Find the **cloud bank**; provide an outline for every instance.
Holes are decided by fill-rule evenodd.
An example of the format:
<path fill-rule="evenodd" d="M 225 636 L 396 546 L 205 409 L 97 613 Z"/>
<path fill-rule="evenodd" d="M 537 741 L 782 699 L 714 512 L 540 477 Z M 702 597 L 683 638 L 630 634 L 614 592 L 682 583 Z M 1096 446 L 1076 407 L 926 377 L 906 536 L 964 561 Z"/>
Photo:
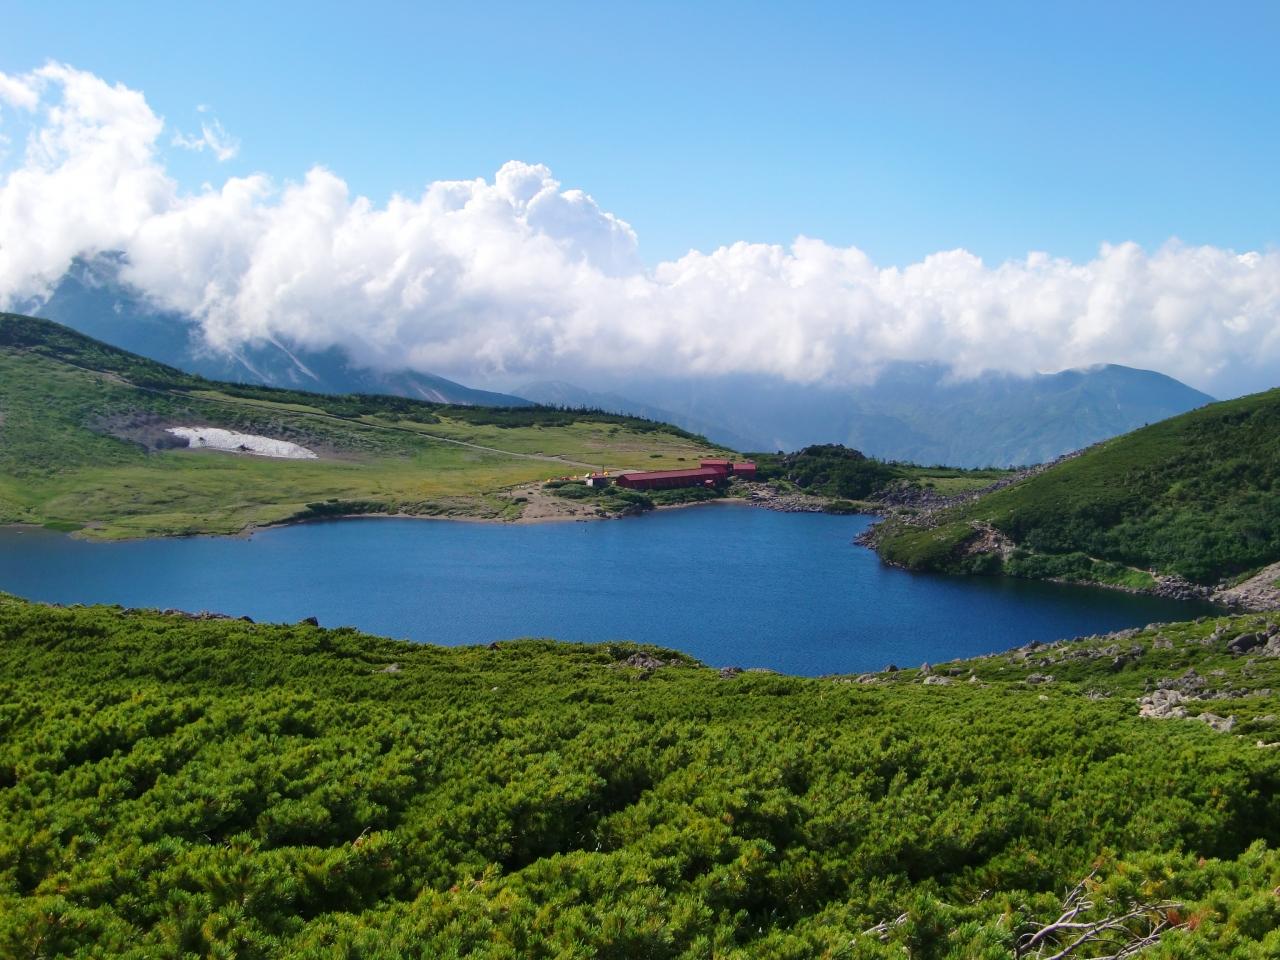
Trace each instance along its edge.
<path fill-rule="evenodd" d="M 309 348 L 346 347 L 357 361 L 375 367 L 406 367 L 479 379 L 558 375 L 762 373 L 802 382 L 863 381 L 888 360 L 924 360 L 952 364 L 962 373 L 991 369 L 1025 373 L 1107 362 L 1157 369 L 1221 394 L 1269 382 L 1280 358 L 1280 254 L 1168 244 L 1152 252 L 1128 243 L 1102 246 L 1094 259 L 1079 263 L 1038 253 L 994 266 L 963 250 L 941 252 L 905 267 L 878 267 L 862 251 L 800 236 L 789 247 L 742 242 L 645 268 L 633 228 L 578 189 L 563 189 L 545 166 L 510 161 L 490 179 L 431 182 L 421 194 L 375 205 L 322 166 L 283 184 L 261 174 L 234 176 L 198 192 L 183 191 L 166 170 L 162 142 L 209 151 L 222 161 L 233 158 L 238 143 L 212 120 L 198 138 L 167 130 L 142 93 L 58 63 L 23 76 L 0 75 L 0 130 L 11 146 L 0 162 L 0 306 L 48 293 L 75 257 L 120 250 L 128 257 L 124 277 L 158 305 L 198 318 L 208 343 L 217 350 L 276 337 Z"/>

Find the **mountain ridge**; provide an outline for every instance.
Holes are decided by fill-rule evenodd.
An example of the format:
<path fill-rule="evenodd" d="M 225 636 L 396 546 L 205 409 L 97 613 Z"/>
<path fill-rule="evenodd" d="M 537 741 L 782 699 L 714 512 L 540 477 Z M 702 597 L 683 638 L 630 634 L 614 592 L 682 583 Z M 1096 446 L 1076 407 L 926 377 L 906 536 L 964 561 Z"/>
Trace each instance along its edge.
<path fill-rule="evenodd" d="M 1211 402 L 1213 398 L 1160 373 L 1110 364 L 1025 377 L 997 372 L 959 379 L 942 364 L 898 363 L 886 365 L 874 383 L 848 386 L 800 385 L 758 376 L 735 375 L 692 382 L 672 379 L 618 384 L 617 393 L 649 402 L 671 412 L 676 423 L 712 424 L 748 441 L 755 450 L 792 450 L 819 443 L 840 443 L 880 459 L 971 468 L 1023 466 L 1048 461 L 1116 435 Z M 710 438 L 720 435 L 710 427 L 704 431 Z"/>
<path fill-rule="evenodd" d="M 380 371 L 357 364 L 339 347 L 311 351 L 274 339 L 217 352 L 200 338 L 198 323 L 183 314 L 156 308 L 118 277 L 124 261 L 120 255 L 103 254 L 91 260 L 78 259 L 45 298 L 23 304 L 17 313 L 38 314 L 102 341 L 183 370 L 223 382 L 250 383 L 322 393 L 380 393 L 414 398 L 436 403 L 484 406 L 529 406 L 532 401 L 509 394 L 469 387 L 438 375 L 408 370 Z"/>

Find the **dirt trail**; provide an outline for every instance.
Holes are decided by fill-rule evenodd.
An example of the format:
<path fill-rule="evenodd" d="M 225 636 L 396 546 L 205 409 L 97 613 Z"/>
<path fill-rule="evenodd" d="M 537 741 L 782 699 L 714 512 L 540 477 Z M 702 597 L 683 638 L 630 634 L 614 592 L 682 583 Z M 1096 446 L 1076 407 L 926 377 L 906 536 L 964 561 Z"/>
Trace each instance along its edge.
<path fill-rule="evenodd" d="M 532 484 L 511 490 L 512 498 L 524 497 L 526 501 L 518 523 L 532 523 L 571 519 L 583 520 L 600 518 L 597 504 L 589 501 L 575 501 L 556 496 L 544 490 L 540 484 Z"/>

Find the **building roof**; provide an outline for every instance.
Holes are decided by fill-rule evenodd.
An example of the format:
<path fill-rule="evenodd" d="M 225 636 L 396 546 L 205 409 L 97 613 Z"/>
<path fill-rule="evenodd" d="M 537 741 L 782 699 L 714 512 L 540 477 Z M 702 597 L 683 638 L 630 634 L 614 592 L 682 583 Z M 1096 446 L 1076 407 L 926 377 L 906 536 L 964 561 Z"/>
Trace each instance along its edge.
<path fill-rule="evenodd" d="M 648 480 L 690 478 L 705 478 L 709 479 L 719 477 L 719 472 L 713 469 L 704 467 L 678 470 L 639 472 L 631 472 L 619 474 L 617 478 L 625 478 L 629 480 Z"/>

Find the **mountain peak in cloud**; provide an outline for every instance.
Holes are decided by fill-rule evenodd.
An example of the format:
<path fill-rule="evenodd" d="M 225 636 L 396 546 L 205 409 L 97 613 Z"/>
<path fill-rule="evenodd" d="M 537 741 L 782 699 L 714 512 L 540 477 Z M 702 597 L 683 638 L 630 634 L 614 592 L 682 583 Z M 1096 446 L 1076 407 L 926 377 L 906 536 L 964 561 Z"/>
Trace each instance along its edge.
<path fill-rule="evenodd" d="M 741 242 L 643 268 L 633 228 L 580 189 L 566 189 L 540 164 L 509 161 L 490 180 L 432 181 L 418 197 L 395 196 L 382 206 L 358 194 L 335 172 L 318 166 L 283 184 L 264 174 L 236 177 L 191 193 L 169 175 L 163 150 L 173 139 L 142 93 L 58 63 L 18 76 L 0 75 L 0 133 L 26 145 L 0 160 L 0 306 L 46 296 L 75 258 L 119 251 L 125 279 L 162 309 L 195 318 L 207 343 L 222 349 L 282 340 L 318 351 L 340 346 L 355 362 L 374 368 L 431 370 L 469 379 L 580 379 L 615 374 L 760 374 L 800 383 L 863 383 L 888 362 L 943 362 L 964 376 L 992 369 L 1026 374 L 1106 362 L 1158 369 L 1222 395 L 1270 384 L 1280 353 L 1280 255 L 1171 243 L 1151 252 L 1129 243 L 1102 246 L 1093 260 L 1076 262 L 1039 253 L 991 266 L 965 250 L 943 251 L 906 266 L 878 267 L 860 250 L 802 236 L 789 246 Z"/>

